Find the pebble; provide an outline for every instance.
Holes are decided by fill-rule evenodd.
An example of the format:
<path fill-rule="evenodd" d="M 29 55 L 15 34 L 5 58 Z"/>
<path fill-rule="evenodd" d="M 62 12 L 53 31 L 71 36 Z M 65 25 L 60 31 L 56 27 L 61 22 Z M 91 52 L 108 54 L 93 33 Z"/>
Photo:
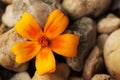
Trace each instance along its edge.
<path fill-rule="evenodd" d="M 4 3 L 11 4 L 13 1 L 14 0 L 2 0 Z"/>
<path fill-rule="evenodd" d="M 83 78 L 86 80 L 91 80 L 91 78 L 92 78 L 94 74 L 99 73 L 100 73 L 104 72 L 105 68 L 104 62 L 103 58 L 102 51 L 98 46 L 95 46 L 87 59 L 83 70 Z M 86 78 L 86 76 L 87 76 L 87 77 Z"/>
<path fill-rule="evenodd" d="M 18 35 L 14 28 L 12 28 L 12 29 L 5 33 L 1 35 L 0 36 L 0 65 L 4 67 L 5 68 L 10 69 L 8 70 L 13 70 L 18 72 L 25 71 L 28 67 L 28 63 L 21 64 L 17 64 L 15 60 L 15 56 L 11 51 L 11 49 L 12 45 L 16 43 L 17 42 L 24 41 L 27 39 L 24 39 L 20 36 Z"/>
<path fill-rule="evenodd" d="M 98 29 L 99 34 L 100 33 L 104 33 L 108 34 L 116 30 L 120 25 L 120 19 L 116 17 L 117 18 L 113 17 L 115 18 L 110 17 L 112 18 L 108 17 L 106 18 L 104 18 L 98 22 L 98 27 L 97 25 Z"/>
<path fill-rule="evenodd" d="M 80 19 L 73 24 L 72 27 L 73 29 L 72 30 L 74 34 L 80 37 L 80 43 L 79 43 L 77 56 L 73 58 L 67 58 L 66 61 L 67 59 L 67 63 L 74 71 L 78 71 L 78 72 L 82 70 L 84 66 L 86 58 L 88 57 L 89 53 L 90 50 L 94 47 L 96 40 L 96 25 L 94 21 L 90 18 L 86 17 L 82 17 L 84 18 Z"/>
<path fill-rule="evenodd" d="M 106 41 L 109 35 L 107 34 L 100 34 L 98 37 L 97 41 L 97 45 L 102 49 L 103 49 Z"/>
<path fill-rule="evenodd" d="M 120 63 L 120 53 L 119 55 L 120 51 L 120 29 L 117 30 L 110 34 L 110 35 L 106 41 L 104 48 L 104 56 L 105 64 L 110 75 L 116 79 L 116 80 L 120 80 L 120 66 L 119 61 Z"/>
<path fill-rule="evenodd" d="M 26 72 L 20 72 L 22 73 L 17 73 L 9 80 L 31 80 L 31 79 L 30 75 Z"/>
<path fill-rule="evenodd" d="M 42 75 L 43 76 L 39 75 L 38 75 L 37 71 L 36 71 L 34 76 L 33 76 L 32 80 L 68 80 L 68 77 L 70 73 L 70 70 L 67 64 L 63 63 L 59 63 L 61 64 L 57 64 L 57 67 L 55 72 L 50 74 Z"/>

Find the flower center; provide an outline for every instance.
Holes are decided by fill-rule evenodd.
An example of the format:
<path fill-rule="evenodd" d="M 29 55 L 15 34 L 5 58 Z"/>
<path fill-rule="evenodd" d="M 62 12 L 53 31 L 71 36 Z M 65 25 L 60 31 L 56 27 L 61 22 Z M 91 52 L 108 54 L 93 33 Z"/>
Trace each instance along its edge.
<path fill-rule="evenodd" d="M 42 47 L 47 47 L 48 45 L 48 40 L 45 36 L 41 36 L 39 40 L 38 41 Z"/>

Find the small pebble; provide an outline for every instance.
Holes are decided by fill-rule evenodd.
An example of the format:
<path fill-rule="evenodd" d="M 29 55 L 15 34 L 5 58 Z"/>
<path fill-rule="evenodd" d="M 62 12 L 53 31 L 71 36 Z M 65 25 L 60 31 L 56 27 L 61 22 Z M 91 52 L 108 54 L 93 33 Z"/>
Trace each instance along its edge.
<path fill-rule="evenodd" d="M 91 80 L 111 80 L 109 75 L 105 74 L 97 74 L 93 76 Z"/>

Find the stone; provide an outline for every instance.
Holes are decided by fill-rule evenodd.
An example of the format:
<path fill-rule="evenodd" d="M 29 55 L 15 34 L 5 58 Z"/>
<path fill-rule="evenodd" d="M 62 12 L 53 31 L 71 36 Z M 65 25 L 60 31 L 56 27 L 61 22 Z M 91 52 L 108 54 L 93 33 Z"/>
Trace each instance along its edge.
<path fill-rule="evenodd" d="M 85 80 L 91 80 L 91 79 L 93 76 L 95 74 L 104 72 L 105 68 L 104 62 L 103 58 L 102 51 L 98 46 L 95 46 L 87 59 L 83 70 L 83 76 Z M 86 76 L 87 76 L 87 77 L 86 78 Z"/>
<path fill-rule="evenodd" d="M 107 34 L 101 34 L 100 36 L 99 34 L 97 41 L 97 45 L 102 49 L 103 49 L 106 41 L 109 35 Z"/>
<path fill-rule="evenodd" d="M 9 80 L 31 80 L 31 79 L 30 75 L 26 72 L 19 72 L 21 73 L 17 73 Z"/>
<path fill-rule="evenodd" d="M 95 17 L 98 16 L 106 11 L 111 2 L 111 0 L 63 0 L 62 4 L 64 8 L 69 14 L 72 18 L 70 19 L 77 19 L 84 16 L 89 15 L 91 15 Z M 104 4 L 106 5 L 103 5 Z"/>
<path fill-rule="evenodd" d="M 97 74 L 93 76 L 91 80 L 112 80 L 114 79 L 110 79 L 110 76 L 106 74 Z"/>
<path fill-rule="evenodd" d="M 120 32 L 120 29 L 118 29 L 116 30 L 110 34 L 110 35 L 106 41 L 104 48 L 104 56 L 105 64 L 110 75 L 117 80 L 120 80 L 120 63 L 119 65 L 120 59 L 120 53 L 119 55 L 120 51 L 120 34 L 119 36 Z"/>
<path fill-rule="evenodd" d="M 11 4 L 13 1 L 14 0 L 2 0 L 4 3 Z"/>
<path fill-rule="evenodd" d="M 13 27 L 15 23 L 13 11 L 13 5 L 8 5 L 4 14 L 2 17 L 2 22 L 9 27 Z"/>
<path fill-rule="evenodd" d="M 0 26 L 0 35 L 4 32 L 5 24 L 2 23 Z"/>
<path fill-rule="evenodd" d="M 46 20 L 51 11 L 57 8 L 62 10 L 62 8 L 58 2 L 54 0 L 13 0 L 13 4 L 10 5 L 12 6 L 7 7 L 7 8 L 2 20 L 8 27 L 13 27 L 15 23 L 19 20 L 24 12 L 28 12 L 33 15 L 42 28 L 43 28 Z M 17 6 L 20 5 L 22 6 Z"/>
<path fill-rule="evenodd" d="M 101 33 L 107 33 L 108 34 L 116 30 L 120 25 L 120 19 L 118 18 L 112 18 L 106 17 L 108 18 L 104 18 L 99 21 L 98 24 L 97 29 L 98 27 L 98 32 Z"/>
<path fill-rule="evenodd" d="M 17 72 L 25 71 L 28 67 L 28 63 L 18 64 L 17 64 L 15 60 L 15 56 L 11 51 L 11 49 L 12 45 L 16 43 L 17 42 L 23 41 L 27 40 L 18 35 L 14 28 L 12 28 L 12 29 L 5 33 L 1 35 L 0 36 L 0 65 L 4 67 L 5 68 L 9 69 L 10 70 L 19 71 Z"/>
<path fill-rule="evenodd" d="M 70 73 L 70 70 L 67 64 L 63 63 L 59 63 L 61 64 L 57 64 L 57 67 L 55 72 L 53 73 L 48 74 L 44 75 L 40 75 L 36 72 L 38 71 L 36 71 L 34 76 L 33 76 L 32 80 L 68 80 L 68 77 Z"/>
<path fill-rule="evenodd" d="M 72 33 L 80 37 L 80 42 L 78 48 L 77 56 L 73 58 L 66 58 L 67 63 L 74 71 L 78 71 L 78 72 L 82 70 L 84 66 L 86 58 L 88 57 L 89 53 L 89 52 L 94 46 L 96 42 L 96 25 L 94 21 L 90 18 L 86 17 L 83 17 L 83 18 L 77 21 L 72 25 L 72 29 L 70 29 L 74 32 Z"/>

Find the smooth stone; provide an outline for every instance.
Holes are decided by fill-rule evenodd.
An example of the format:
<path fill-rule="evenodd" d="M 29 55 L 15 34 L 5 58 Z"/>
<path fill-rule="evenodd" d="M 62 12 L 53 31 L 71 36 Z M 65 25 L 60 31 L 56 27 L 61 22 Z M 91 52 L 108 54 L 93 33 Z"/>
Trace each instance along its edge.
<path fill-rule="evenodd" d="M 83 70 L 83 78 L 86 80 L 91 80 L 91 78 L 92 78 L 94 74 L 99 73 L 100 73 L 104 72 L 105 68 L 103 57 L 102 50 L 97 46 L 95 46 L 87 59 Z"/>
<path fill-rule="evenodd" d="M 96 25 L 94 21 L 90 18 L 86 17 L 82 17 L 84 18 L 80 19 L 77 21 L 72 25 L 72 29 L 70 29 L 74 32 L 72 33 L 80 37 L 80 42 L 78 48 L 77 56 L 73 58 L 67 58 L 66 57 L 67 63 L 74 71 L 78 71 L 78 72 L 82 70 L 84 66 L 86 58 L 88 57 L 89 53 L 89 52 L 94 46 L 96 42 Z"/>
<path fill-rule="evenodd" d="M 120 51 L 120 29 L 117 29 L 117 30 L 110 34 L 110 35 L 106 41 L 104 48 L 104 56 L 105 64 L 110 75 L 117 80 L 120 80 L 120 63 L 119 65 L 120 61 L 120 53 L 119 55 Z"/>
<path fill-rule="evenodd" d="M 93 76 L 91 80 L 113 80 L 115 79 L 110 79 L 110 76 L 106 74 L 97 74 Z"/>

